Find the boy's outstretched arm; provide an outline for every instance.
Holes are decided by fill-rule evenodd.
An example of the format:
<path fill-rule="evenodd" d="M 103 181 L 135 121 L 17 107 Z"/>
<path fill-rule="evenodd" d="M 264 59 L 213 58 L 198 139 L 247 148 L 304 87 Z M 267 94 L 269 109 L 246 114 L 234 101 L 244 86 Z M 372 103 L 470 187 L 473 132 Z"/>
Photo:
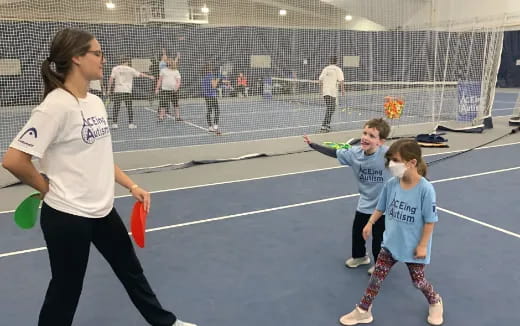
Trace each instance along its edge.
<path fill-rule="evenodd" d="M 331 148 L 326 146 L 318 145 L 320 144 L 313 143 L 307 135 L 304 135 L 304 140 L 310 147 L 319 152 L 325 155 L 335 158 L 337 158 L 337 154 L 336 149 Z"/>

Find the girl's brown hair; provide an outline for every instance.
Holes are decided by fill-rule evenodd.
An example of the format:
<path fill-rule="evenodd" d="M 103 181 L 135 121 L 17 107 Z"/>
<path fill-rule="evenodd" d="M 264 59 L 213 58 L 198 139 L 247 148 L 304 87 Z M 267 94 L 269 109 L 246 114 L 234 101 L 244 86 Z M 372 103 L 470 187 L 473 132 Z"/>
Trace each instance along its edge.
<path fill-rule="evenodd" d="M 414 159 L 417 161 L 417 171 L 421 176 L 426 177 L 427 171 L 427 166 L 422 157 L 422 152 L 421 148 L 418 143 L 414 140 L 410 139 L 400 139 L 393 143 L 390 147 L 385 156 L 387 160 L 387 165 L 393 156 L 394 156 L 397 152 L 404 161 L 410 161 Z"/>
<path fill-rule="evenodd" d="M 48 58 L 44 60 L 41 66 L 41 74 L 44 84 L 44 99 L 53 89 L 60 88 L 66 90 L 64 83 L 67 75 L 70 71 L 72 67 L 72 58 L 76 56 L 81 56 L 86 54 L 90 48 L 90 41 L 94 39 L 94 36 L 88 32 L 76 29 L 65 29 L 58 32 L 54 37 L 51 44 Z M 55 66 L 55 71 L 50 67 L 53 62 Z"/>

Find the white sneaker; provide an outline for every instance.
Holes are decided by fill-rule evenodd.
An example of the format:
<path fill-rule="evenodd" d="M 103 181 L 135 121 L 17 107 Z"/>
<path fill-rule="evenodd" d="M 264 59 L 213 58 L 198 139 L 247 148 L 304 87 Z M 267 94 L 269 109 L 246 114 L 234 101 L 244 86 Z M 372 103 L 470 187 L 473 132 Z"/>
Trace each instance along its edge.
<path fill-rule="evenodd" d="M 363 323 L 365 324 L 370 323 L 373 321 L 373 317 L 371 311 L 371 306 L 370 306 L 368 311 L 363 310 L 357 306 L 356 307 L 352 312 L 341 317 L 339 321 L 342 325 L 355 325 Z"/>
<path fill-rule="evenodd" d="M 171 326 L 197 326 L 196 324 L 185 322 L 182 321 L 177 319 L 175 323 Z"/>
<path fill-rule="evenodd" d="M 372 266 L 368 269 L 368 274 L 371 275 L 372 275 L 375 269 L 375 266 L 374 265 Z"/>
<path fill-rule="evenodd" d="M 429 314 L 427 320 L 430 325 L 435 325 L 435 326 L 444 324 L 443 323 L 443 305 L 442 298 L 438 298 L 441 300 L 438 303 L 429 305 Z"/>
<path fill-rule="evenodd" d="M 213 128 L 216 132 L 218 130 L 218 126 L 216 123 L 214 126 L 213 124 Z"/>
<path fill-rule="evenodd" d="M 118 128 L 118 124 L 117 123 L 113 123 L 111 126 L 112 129 L 117 129 Z"/>
<path fill-rule="evenodd" d="M 215 130 L 213 126 L 209 126 L 211 127 L 208 127 L 208 132 L 214 132 Z"/>
<path fill-rule="evenodd" d="M 350 268 L 356 268 L 362 265 L 365 265 L 370 264 L 370 258 L 367 256 L 363 257 L 357 258 L 350 258 L 345 261 L 345 265 Z"/>
<path fill-rule="evenodd" d="M 134 123 L 130 123 L 128 127 L 130 129 L 136 129 L 137 127 Z"/>
<path fill-rule="evenodd" d="M 329 126 L 321 126 L 320 131 L 320 132 L 325 133 L 327 133 L 331 131 L 331 127 Z"/>

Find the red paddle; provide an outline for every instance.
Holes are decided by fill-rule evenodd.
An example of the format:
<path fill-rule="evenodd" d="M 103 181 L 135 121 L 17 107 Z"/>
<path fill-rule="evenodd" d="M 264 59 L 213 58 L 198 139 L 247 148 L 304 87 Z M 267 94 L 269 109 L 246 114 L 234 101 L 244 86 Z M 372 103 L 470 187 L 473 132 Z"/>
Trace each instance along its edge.
<path fill-rule="evenodd" d="M 139 247 L 144 248 L 145 244 L 145 237 L 146 219 L 147 215 L 144 209 L 143 203 L 138 201 L 134 204 L 131 216 L 131 230 L 132 236 L 134 240 Z"/>

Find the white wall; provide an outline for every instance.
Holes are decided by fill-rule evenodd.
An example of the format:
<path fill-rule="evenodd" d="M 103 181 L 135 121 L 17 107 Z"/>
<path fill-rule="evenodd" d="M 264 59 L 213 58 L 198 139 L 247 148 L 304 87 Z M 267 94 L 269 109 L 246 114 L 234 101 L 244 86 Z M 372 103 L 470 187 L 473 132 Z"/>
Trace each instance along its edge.
<path fill-rule="evenodd" d="M 506 25 L 516 25 L 520 26 L 520 0 L 324 0 L 321 1 L 342 9 L 355 17 L 364 18 L 389 28 L 395 28 L 399 26 L 408 27 L 430 25 L 430 23 L 435 23 L 451 21 L 465 21 L 467 26 L 469 22 L 477 20 L 484 26 L 504 24 L 504 15 L 508 14 Z M 388 19 L 393 16 L 394 20 Z"/>
<path fill-rule="evenodd" d="M 512 13 L 520 13 L 520 1 L 516 0 L 454 0 L 434 0 L 437 19 L 442 20 L 452 20 L 454 19 L 459 20 L 470 19 L 478 17 L 500 16 L 505 13 L 511 14 Z"/>
<path fill-rule="evenodd" d="M 439 22 L 452 21 L 464 22 L 459 26 L 468 26 L 474 23 L 481 26 L 501 26 L 505 25 L 514 26 L 520 25 L 520 0 L 432 0 L 434 12 L 430 13 L 430 19 L 434 24 Z M 412 25 L 424 22 L 425 15 L 422 17 L 413 17 L 408 23 Z"/>

